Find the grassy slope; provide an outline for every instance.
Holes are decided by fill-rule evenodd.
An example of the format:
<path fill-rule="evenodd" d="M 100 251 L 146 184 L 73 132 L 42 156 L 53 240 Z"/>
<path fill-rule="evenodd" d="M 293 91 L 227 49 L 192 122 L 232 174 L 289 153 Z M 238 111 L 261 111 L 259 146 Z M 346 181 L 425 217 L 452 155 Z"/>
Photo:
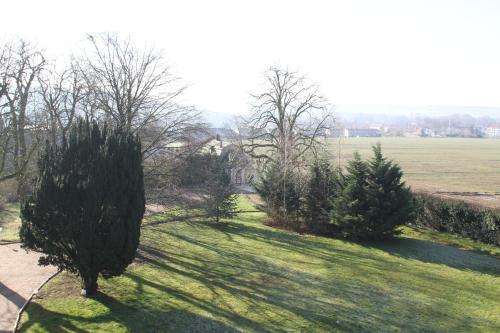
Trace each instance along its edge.
<path fill-rule="evenodd" d="M 132 265 L 124 276 L 99 281 L 102 292 L 96 299 L 85 299 L 78 296 L 78 281 L 73 277 L 63 273 L 47 285 L 39 298 L 32 303 L 23 317 L 22 331 L 37 332 L 281 332 L 384 331 L 425 332 L 438 331 L 459 332 L 500 331 L 500 259 L 427 241 L 425 235 L 412 230 L 411 238 L 402 238 L 388 244 L 375 243 L 362 245 L 328 238 L 294 234 L 262 225 L 264 217 L 261 213 L 248 213 L 222 225 L 203 222 L 176 222 L 144 228 L 138 262 Z"/>
<path fill-rule="evenodd" d="M 371 145 L 377 142 L 381 142 L 383 151 L 386 156 L 394 159 L 402 166 L 405 173 L 405 177 L 410 184 L 416 186 L 429 186 L 446 191 L 480 191 L 498 192 L 500 181 L 500 140 L 490 139 L 433 138 L 416 138 L 389 137 L 385 138 L 347 138 L 342 141 L 341 149 L 342 165 L 351 158 L 354 151 L 359 151 L 363 157 L 371 157 Z M 331 139 L 328 143 L 331 151 L 337 156 L 338 149 L 338 139 Z"/>
<path fill-rule="evenodd" d="M 15 241 L 19 240 L 18 234 L 20 225 L 19 210 L 19 204 L 7 204 L 4 211 L 0 211 L 0 241 Z"/>

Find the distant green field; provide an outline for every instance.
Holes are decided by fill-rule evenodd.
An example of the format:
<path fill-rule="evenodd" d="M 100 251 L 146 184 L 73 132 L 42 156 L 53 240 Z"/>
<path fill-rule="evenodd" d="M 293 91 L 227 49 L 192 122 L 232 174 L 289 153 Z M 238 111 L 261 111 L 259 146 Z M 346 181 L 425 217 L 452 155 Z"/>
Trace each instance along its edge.
<path fill-rule="evenodd" d="M 334 154 L 335 161 L 338 161 L 340 150 L 340 163 L 344 166 L 348 160 L 352 158 L 354 151 L 358 151 L 365 158 L 371 156 L 371 146 L 377 142 L 381 143 L 384 154 L 388 157 L 398 162 L 403 168 L 407 182 L 417 188 L 424 188 L 436 191 L 487 192 L 500 192 L 500 140 L 492 139 L 433 138 L 419 138 L 383 137 L 381 138 L 343 138 L 339 147 L 339 139 L 330 139 L 328 143 L 329 151 Z"/>

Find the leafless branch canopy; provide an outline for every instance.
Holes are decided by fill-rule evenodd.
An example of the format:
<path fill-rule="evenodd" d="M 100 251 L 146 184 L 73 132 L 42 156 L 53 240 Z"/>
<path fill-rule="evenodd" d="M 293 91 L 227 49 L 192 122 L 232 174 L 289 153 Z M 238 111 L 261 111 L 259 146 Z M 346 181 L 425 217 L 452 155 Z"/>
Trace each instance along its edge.
<path fill-rule="evenodd" d="M 42 52 L 29 43 L 23 40 L 16 40 L 2 46 L 0 52 L 0 127 L 2 131 L 0 135 L 0 181 L 17 177 L 18 193 L 25 184 L 24 172 L 37 146 L 38 138 L 36 98 L 34 90 L 38 77 L 45 67 L 47 62 Z"/>
<path fill-rule="evenodd" d="M 103 34 L 94 36 L 89 34 L 88 39 L 91 45 L 91 52 L 84 57 L 81 66 L 81 70 L 90 94 L 96 101 L 92 108 L 92 116 L 96 116 L 123 127 L 138 132 L 141 136 L 143 143 L 143 155 L 147 158 L 167 148 L 172 144 L 183 140 L 187 133 L 193 129 L 198 121 L 199 114 L 194 108 L 180 105 L 177 100 L 187 87 L 180 85 L 180 80 L 172 74 L 170 68 L 165 64 L 163 54 L 152 48 L 138 49 L 130 39 L 121 39 L 115 35 Z"/>
<path fill-rule="evenodd" d="M 316 86 L 308 84 L 305 78 L 294 72 L 273 67 L 269 69 L 265 75 L 265 91 L 259 94 L 252 95 L 254 102 L 251 116 L 243 124 L 247 133 L 240 136 L 240 143 L 245 152 L 254 158 L 279 162 L 295 163 L 308 151 L 316 149 L 318 142 L 317 138 L 333 125 L 333 116 L 328 110 L 327 101 L 320 95 Z"/>

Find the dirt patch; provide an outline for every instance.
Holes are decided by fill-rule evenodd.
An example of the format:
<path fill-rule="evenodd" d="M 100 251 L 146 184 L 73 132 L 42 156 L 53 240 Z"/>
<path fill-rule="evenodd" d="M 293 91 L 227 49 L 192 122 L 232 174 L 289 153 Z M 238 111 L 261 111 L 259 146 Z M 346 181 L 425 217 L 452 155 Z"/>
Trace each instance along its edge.
<path fill-rule="evenodd" d="M 80 282 L 79 277 L 75 275 L 67 272 L 61 272 L 58 276 L 53 279 L 54 284 L 49 283 L 36 294 L 34 298 L 40 298 L 38 299 L 49 298 L 62 298 L 76 296 L 80 295 Z"/>
<path fill-rule="evenodd" d="M 447 191 L 436 186 L 428 185 L 420 185 L 416 186 L 412 186 L 412 191 L 419 193 L 419 192 L 433 195 L 447 199 L 459 200 L 486 208 L 500 209 L 500 192 L 478 192 L 470 191 L 472 192 L 456 191 Z"/>
<path fill-rule="evenodd" d="M 144 215 L 145 217 L 160 213 L 164 212 L 166 209 L 167 208 L 163 205 L 159 204 L 147 204 L 145 207 L 145 213 Z"/>

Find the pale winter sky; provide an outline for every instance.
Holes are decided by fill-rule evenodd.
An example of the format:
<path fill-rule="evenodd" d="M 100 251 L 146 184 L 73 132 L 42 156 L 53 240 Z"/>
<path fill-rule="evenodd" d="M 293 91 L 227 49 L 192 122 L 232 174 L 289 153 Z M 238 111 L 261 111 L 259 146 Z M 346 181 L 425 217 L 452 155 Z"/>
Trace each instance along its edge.
<path fill-rule="evenodd" d="M 249 93 L 257 91 L 264 69 L 272 65 L 279 65 L 299 71 L 321 86 L 323 94 L 335 105 L 408 105 L 500 106 L 500 1 L 496 0 L 417 0 L 271 1 L 150 1 L 146 0 L 90 1 L 2 1 L 1 39 L 17 35 L 35 41 L 54 56 L 77 50 L 86 33 L 109 31 L 132 36 L 138 44 L 147 42 L 165 50 L 167 59 L 174 69 L 191 86 L 184 98 L 186 102 L 212 112 L 245 113 L 249 107 Z"/>

